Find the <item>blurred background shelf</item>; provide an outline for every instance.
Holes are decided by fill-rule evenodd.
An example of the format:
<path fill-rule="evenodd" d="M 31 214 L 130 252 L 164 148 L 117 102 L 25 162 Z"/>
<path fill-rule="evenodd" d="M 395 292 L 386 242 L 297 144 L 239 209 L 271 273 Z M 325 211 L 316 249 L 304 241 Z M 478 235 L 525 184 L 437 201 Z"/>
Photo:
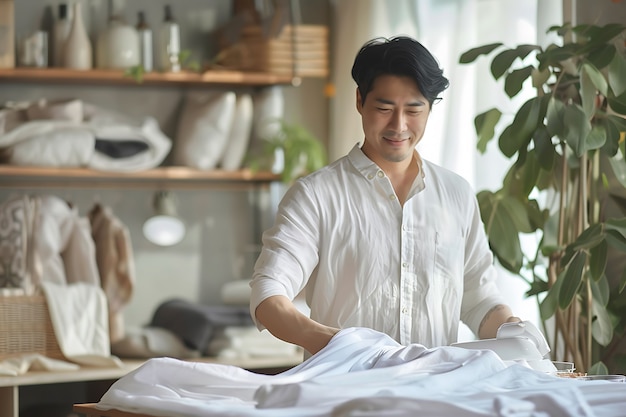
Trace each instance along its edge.
<path fill-rule="evenodd" d="M 219 169 L 205 171 L 186 167 L 174 166 L 163 167 L 137 172 L 113 172 L 101 171 L 85 168 L 61 168 L 0 165 L 0 188 L 35 188 L 60 187 L 119 188 L 153 187 L 174 186 L 178 188 L 198 188 L 223 185 L 231 188 L 238 185 L 244 187 L 264 185 L 279 180 L 279 176 L 270 172 L 254 172 L 248 169 L 229 171 Z"/>
<path fill-rule="evenodd" d="M 21 67 L 17 68 L 0 68 L 0 82 L 13 81 L 23 81 L 45 83 L 57 83 L 55 82 L 82 84 L 88 83 L 90 84 L 97 83 L 117 85 L 130 84 L 139 85 L 143 84 L 204 85 L 233 85 L 256 86 L 285 85 L 299 84 L 299 78 L 286 74 L 276 74 L 261 72 L 257 72 L 222 70 L 210 70 L 203 73 L 187 72 L 170 73 L 152 72 L 144 74 L 142 82 L 138 83 L 135 79 L 127 75 L 121 70 L 94 69 L 90 70 L 76 70 L 61 68 L 34 68 Z"/>

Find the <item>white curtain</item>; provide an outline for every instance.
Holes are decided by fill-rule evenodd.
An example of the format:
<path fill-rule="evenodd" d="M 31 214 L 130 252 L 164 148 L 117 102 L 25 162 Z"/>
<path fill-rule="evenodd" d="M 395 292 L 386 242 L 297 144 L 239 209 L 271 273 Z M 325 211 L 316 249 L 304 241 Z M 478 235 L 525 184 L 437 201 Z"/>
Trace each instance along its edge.
<path fill-rule="evenodd" d="M 413 36 L 426 46 L 438 60 L 450 82 L 450 87 L 443 94 L 443 100 L 433 106 L 426 132 L 418 148 L 423 157 L 456 172 L 468 180 L 476 190 L 499 188 L 503 177 L 511 162 L 500 155 L 496 139 L 491 142 L 486 153 L 481 155 L 476 148 L 476 137 L 473 121 L 476 115 L 492 107 L 497 107 L 504 112 L 503 118 L 511 118 L 522 103 L 535 93 L 529 84 L 513 101 L 504 94 L 501 79 L 497 82 L 492 79 L 489 69 L 490 59 L 482 58 L 472 64 L 458 64 L 460 55 L 470 48 L 495 42 L 501 42 L 511 47 L 524 43 L 546 45 L 557 40 L 545 34 L 548 27 L 563 23 L 562 0 L 334 0 L 334 29 L 332 80 L 336 89 L 336 95 L 331 101 L 329 151 L 331 160 L 341 157 L 357 142 L 363 139 L 359 116 L 355 108 L 355 84 L 350 74 L 354 56 L 365 41 L 378 36 L 408 35 Z M 536 302 L 523 296 L 528 287 L 521 279 L 507 276 L 507 271 L 502 271 L 502 287 L 515 313 L 537 324 L 539 320 Z"/>

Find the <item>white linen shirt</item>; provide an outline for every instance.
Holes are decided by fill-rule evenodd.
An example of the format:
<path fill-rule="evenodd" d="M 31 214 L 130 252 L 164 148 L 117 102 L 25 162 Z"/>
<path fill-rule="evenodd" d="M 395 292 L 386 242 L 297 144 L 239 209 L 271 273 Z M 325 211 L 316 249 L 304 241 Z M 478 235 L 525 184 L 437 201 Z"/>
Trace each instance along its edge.
<path fill-rule="evenodd" d="M 251 314 L 260 330 L 264 327 L 256 321 L 255 310 L 264 299 L 278 294 L 292 299 L 304 289 L 311 318 L 325 325 L 339 328 L 368 327 L 387 334 L 403 345 L 419 343 L 429 347 L 448 345 L 456 341 L 460 318 L 477 335 L 480 321 L 491 308 L 504 302 L 495 284 L 496 272 L 473 191 L 467 182 L 456 174 L 427 161 L 420 163 L 420 171 L 402 207 L 389 179 L 383 171 L 365 155 L 357 144 L 348 155 L 296 182 L 288 189 L 279 205 L 274 226 L 263 233 L 263 246 L 254 270 L 250 306 Z"/>

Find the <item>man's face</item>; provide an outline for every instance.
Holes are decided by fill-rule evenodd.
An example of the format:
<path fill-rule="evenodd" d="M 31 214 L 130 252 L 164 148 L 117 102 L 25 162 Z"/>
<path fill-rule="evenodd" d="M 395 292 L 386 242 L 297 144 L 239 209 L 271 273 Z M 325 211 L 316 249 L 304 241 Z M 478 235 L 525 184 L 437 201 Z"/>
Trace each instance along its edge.
<path fill-rule="evenodd" d="M 367 94 L 365 102 L 361 104 L 361 97 L 357 88 L 357 109 L 361 115 L 365 139 L 362 149 L 367 156 L 379 165 L 391 162 L 403 162 L 412 158 L 415 146 L 423 136 L 430 111 L 430 106 L 427 100 L 419 90 L 416 84 L 411 78 L 403 76 L 383 75 L 375 79 L 371 91 Z"/>

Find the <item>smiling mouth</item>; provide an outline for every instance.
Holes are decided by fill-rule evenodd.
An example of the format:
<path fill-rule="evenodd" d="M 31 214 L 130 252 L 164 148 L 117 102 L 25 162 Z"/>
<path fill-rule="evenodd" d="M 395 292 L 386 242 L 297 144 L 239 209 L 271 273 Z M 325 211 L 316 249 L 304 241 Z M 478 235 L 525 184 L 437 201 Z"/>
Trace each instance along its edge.
<path fill-rule="evenodd" d="M 392 138 L 383 136 L 383 139 L 386 141 L 394 143 L 401 143 L 405 141 L 409 140 L 409 138 Z"/>

